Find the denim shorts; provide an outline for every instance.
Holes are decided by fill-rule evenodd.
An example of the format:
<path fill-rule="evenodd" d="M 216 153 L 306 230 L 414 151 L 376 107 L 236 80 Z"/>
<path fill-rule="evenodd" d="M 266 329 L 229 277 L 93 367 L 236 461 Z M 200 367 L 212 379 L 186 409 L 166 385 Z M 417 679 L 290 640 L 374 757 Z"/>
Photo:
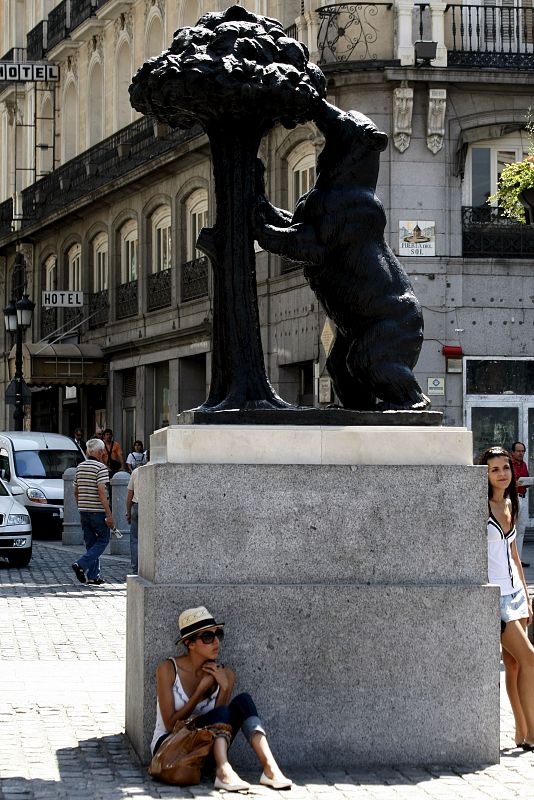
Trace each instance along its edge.
<path fill-rule="evenodd" d="M 528 618 L 529 614 L 527 600 L 522 586 L 519 590 L 511 594 L 501 596 L 500 601 L 501 620 L 505 623 L 514 620 Z"/>

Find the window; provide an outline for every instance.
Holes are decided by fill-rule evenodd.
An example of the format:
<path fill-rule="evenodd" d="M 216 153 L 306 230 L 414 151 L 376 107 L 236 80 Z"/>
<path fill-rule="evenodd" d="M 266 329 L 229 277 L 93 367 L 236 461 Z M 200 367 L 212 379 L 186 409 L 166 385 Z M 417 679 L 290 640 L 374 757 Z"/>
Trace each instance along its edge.
<path fill-rule="evenodd" d="M 93 282 L 94 292 L 101 292 L 107 290 L 108 286 L 108 239 L 106 234 L 99 234 L 93 241 Z"/>
<path fill-rule="evenodd" d="M 186 203 L 187 219 L 187 260 L 190 261 L 202 257 L 203 253 L 196 248 L 196 244 L 200 230 L 208 224 L 208 198 L 206 190 L 196 190 L 188 199 Z"/>
<path fill-rule="evenodd" d="M 300 197 L 311 189 L 315 180 L 316 156 L 315 147 L 309 142 L 304 142 L 293 150 L 288 157 L 288 193 L 289 209 L 295 208 L 297 202 Z"/>
<path fill-rule="evenodd" d="M 166 206 L 156 212 L 153 216 L 152 221 L 152 272 L 158 272 L 171 268 L 171 216 L 170 211 Z"/>
<path fill-rule="evenodd" d="M 55 255 L 51 255 L 46 260 L 44 264 L 44 287 L 45 291 L 55 291 L 57 288 L 57 259 Z"/>
<path fill-rule="evenodd" d="M 124 225 L 121 230 L 121 283 L 129 283 L 138 279 L 138 235 L 136 222 L 132 220 Z"/>
<path fill-rule="evenodd" d="M 495 193 L 499 177 L 503 169 L 507 164 L 522 160 L 528 153 L 528 142 L 526 133 L 517 132 L 503 137 L 498 140 L 484 140 L 472 145 L 467 155 L 465 176 L 465 205 L 477 207 L 484 207 L 489 196 Z"/>
<path fill-rule="evenodd" d="M 68 287 L 70 291 L 82 291 L 82 274 L 81 251 L 81 244 L 76 244 L 68 250 Z"/>

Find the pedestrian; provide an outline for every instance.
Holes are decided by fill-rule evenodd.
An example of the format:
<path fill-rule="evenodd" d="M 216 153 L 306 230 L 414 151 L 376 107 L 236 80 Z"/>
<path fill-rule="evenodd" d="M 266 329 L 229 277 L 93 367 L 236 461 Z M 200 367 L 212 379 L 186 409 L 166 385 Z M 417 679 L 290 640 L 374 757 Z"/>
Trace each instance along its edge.
<path fill-rule="evenodd" d="M 108 545 L 110 538 L 110 528 L 115 527 L 106 489 L 109 478 L 109 472 L 103 460 L 105 450 L 104 443 L 99 439 L 90 439 L 87 443 L 87 458 L 78 465 L 73 485 L 74 492 L 80 516 L 86 551 L 72 566 L 77 578 L 80 582 L 98 585 L 105 583 L 100 571 L 100 557 Z"/>
<path fill-rule="evenodd" d="M 95 428 L 95 432 L 92 438 L 97 438 L 102 440 L 103 438 L 103 429 L 99 426 L 98 426 Z"/>
<path fill-rule="evenodd" d="M 130 477 L 127 489 L 126 510 L 126 514 L 127 520 L 130 526 L 130 551 L 132 574 L 138 574 L 138 485 L 139 471 L 135 468 Z"/>
<path fill-rule="evenodd" d="M 521 565 L 516 543 L 516 522 L 518 514 L 518 502 L 512 458 L 503 447 L 492 447 L 483 452 L 480 463 L 488 466 L 488 491 L 489 517 L 487 525 L 488 543 L 488 570 L 489 582 L 500 586 L 501 640 L 506 686 L 515 721 L 515 744 L 527 751 L 534 751 L 534 649 L 526 633 L 527 626 L 532 620 L 532 606 Z"/>
<path fill-rule="evenodd" d="M 529 563 L 522 560 L 524 537 L 529 518 L 527 487 L 520 484 L 519 479 L 529 477 L 529 472 L 524 459 L 526 451 L 524 443 L 520 442 L 514 442 L 511 451 L 513 467 L 516 481 L 519 505 L 518 517 L 516 522 L 517 534 L 517 549 L 524 568 L 529 567 Z"/>
<path fill-rule="evenodd" d="M 233 670 L 218 661 L 219 650 L 224 634 L 224 623 L 217 623 L 205 606 L 185 610 L 180 614 L 178 622 L 180 634 L 177 644 L 185 645 L 186 653 L 177 657 L 170 657 L 160 663 L 156 669 L 157 689 L 157 718 L 151 745 L 153 755 L 169 735 L 177 721 L 193 718 L 197 728 L 216 723 L 225 723 L 231 725 L 232 733 L 230 743 L 225 736 L 219 736 L 214 739 L 212 752 L 215 763 L 215 779 L 214 788 L 234 792 L 250 789 L 250 785 L 239 777 L 228 761 L 227 753 L 229 745 L 241 729 L 263 768 L 260 784 L 276 789 L 288 789 L 293 783 L 283 775 L 270 749 L 264 729 L 253 701 L 249 694 L 240 694 L 231 699 L 235 678 Z"/>
<path fill-rule="evenodd" d="M 103 461 L 108 467 L 111 477 L 124 467 L 124 461 L 122 449 L 120 443 L 113 439 L 113 432 L 109 427 L 103 430 L 103 440 L 105 448 L 105 455 Z"/>
<path fill-rule="evenodd" d="M 79 426 L 74 430 L 73 437 L 74 442 L 79 448 L 85 457 L 86 449 L 86 443 L 83 437 L 83 431 Z"/>
<path fill-rule="evenodd" d="M 144 448 L 143 444 L 140 440 L 136 440 L 133 444 L 132 450 L 127 457 L 126 461 L 126 465 L 131 474 L 138 466 L 145 465 L 148 460 L 147 453 Z"/>

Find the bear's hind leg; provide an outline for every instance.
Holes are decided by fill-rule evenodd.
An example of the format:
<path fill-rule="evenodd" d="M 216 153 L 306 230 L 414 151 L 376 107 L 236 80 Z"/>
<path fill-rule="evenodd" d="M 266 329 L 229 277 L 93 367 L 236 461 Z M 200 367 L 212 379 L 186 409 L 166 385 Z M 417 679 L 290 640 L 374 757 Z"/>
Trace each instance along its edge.
<path fill-rule="evenodd" d="M 361 380 L 366 383 L 379 400 L 376 410 L 423 410 L 430 406 L 430 400 L 423 393 L 408 362 L 415 363 L 420 347 L 420 335 L 401 327 L 393 319 L 376 323 L 369 328 L 361 339 L 353 344 L 347 359 L 349 370 Z"/>
<path fill-rule="evenodd" d="M 332 379 L 336 393 L 344 408 L 355 410 L 373 410 L 376 406 L 376 397 L 370 390 L 368 384 L 361 381 L 358 375 L 353 375 L 349 370 L 347 359 L 352 344 L 338 329 L 334 343 L 326 362 L 327 369 Z"/>

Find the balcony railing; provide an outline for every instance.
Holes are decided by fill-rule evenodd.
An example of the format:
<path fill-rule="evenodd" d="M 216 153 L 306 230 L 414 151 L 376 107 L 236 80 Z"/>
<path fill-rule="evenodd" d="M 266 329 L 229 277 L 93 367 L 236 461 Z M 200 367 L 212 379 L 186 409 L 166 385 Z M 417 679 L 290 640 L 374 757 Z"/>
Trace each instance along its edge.
<path fill-rule="evenodd" d="M 281 258 L 281 266 L 280 270 L 281 274 L 286 274 L 300 270 L 303 266 L 302 262 L 298 262 L 285 258 Z"/>
<path fill-rule="evenodd" d="M 123 176 L 160 155 L 176 148 L 178 144 L 199 136 L 202 132 L 200 126 L 187 130 L 170 131 L 165 138 L 155 137 L 153 120 L 147 117 L 142 117 L 58 168 L 22 192 L 23 219 L 21 224 L 22 229 L 47 217 L 51 214 L 61 210 L 70 203 L 88 196 L 92 192 L 100 189 L 114 180 Z"/>
<path fill-rule="evenodd" d="M 368 2 L 342 3 L 322 7 L 317 10 L 320 21 L 318 37 L 319 65 L 323 65 L 342 62 L 376 63 L 393 61 L 393 44 L 394 40 L 392 3 Z"/>
<path fill-rule="evenodd" d="M 285 33 L 287 37 L 295 39 L 298 39 L 298 25 L 297 27 L 296 23 L 285 28 Z"/>
<path fill-rule="evenodd" d="M 108 292 L 106 289 L 101 291 L 89 294 L 88 313 L 89 317 L 88 322 L 88 327 L 92 329 L 108 323 L 109 319 Z"/>
<path fill-rule="evenodd" d="M 40 335 L 41 339 L 46 339 L 52 336 L 58 329 L 58 308 L 47 308 L 41 307 L 41 316 Z"/>
<path fill-rule="evenodd" d="M 82 326 L 76 327 L 84 320 L 85 316 L 83 308 L 64 308 L 63 320 L 64 326 L 62 330 L 62 334 L 68 334 L 72 331 L 73 334 L 79 333 Z M 76 328 L 75 331 L 71 329 Z"/>
<path fill-rule="evenodd" d="M 208 261 L 207 257 L 203 256 L 196 259 L 183 263 L 181 271 L 181 301 L 184 302 L 208 296 Z"/>
<path fill-rule="evenodd" d="M 151 311 L 167 307 L 171 305 L 171 294 L 172 272 L 171 268 L 154 273 L 149 274 L 147 278 L 147 310 Z"/>
<path fill-rule="evenodd" d="M 27 35 L 27 57 L 29 61 L 39 61 L 45 58 L 47 46 L 47 21 L 43 20 L 36 25 Z"/>
<path fill-rule="evenodd" d="M 0 204 L 0 236 L 8 234 L 12 231 L 13 209 L 13 199 L 9 198 Z"/>
<path fill-rule="evenodd" d="M 117 318 L 121 319 L 137 315 L 138 311 L 138 282 L 135 280 L 118 286 L 117 299 Z"/>
<path fill-rule="evenodd" d="M 534 259 L 534 225 L 524 224 L 503 216 L 501 208 L 488 207 L 462 207 L 462 248 L 464 257 L 497 258 L 511 258 Z"/>
<path fill-rule="evenodd" d="M 48 14 L 47 47 L 49 51 L 51 49 L 68 36 L 70 25 L 70 0 L 63 0 Z"/>
<path fill-rule="evenodd" d="M 474 67 L 485 67 L 503 69 L 534 69 L 534 10 L 532 6 L 462 5 L 447 5 L 446 10 L 448 17 L 446 40 L 449 66 Z"/>
<path fill-rule="evenodd" d="M 71 21 L 70 28 L 73 30 L 96 13 L 96 0 L 71 0 Z"/>

